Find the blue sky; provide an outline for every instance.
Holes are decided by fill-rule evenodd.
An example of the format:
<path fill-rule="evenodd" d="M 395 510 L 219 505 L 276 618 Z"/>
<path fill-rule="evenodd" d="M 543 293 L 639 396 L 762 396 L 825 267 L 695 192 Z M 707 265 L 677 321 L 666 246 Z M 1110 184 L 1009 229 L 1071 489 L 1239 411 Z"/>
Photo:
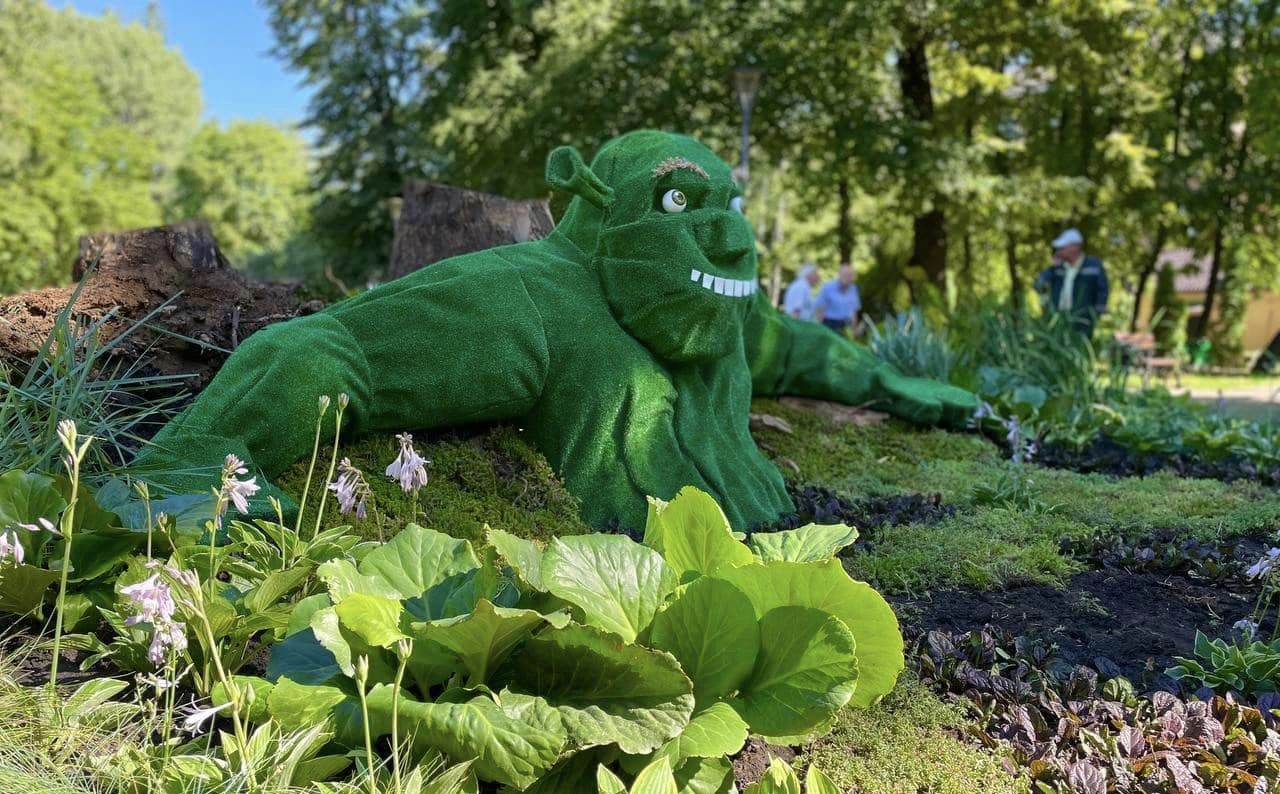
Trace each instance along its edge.
<path fill-rule="evenodd" d="M 178 50 L 200 77 L 205 117 L 224 123 L 235 118 L 260 119 L 295 124 L 305 115 L 307 92 L 298 85 L 298 76 L 287 71 L 284 64 L 268 54 L 274 42 L 265 11 L 255 0 L 158 0 L 168 45 Z M 142 20 L 145 15 L 148 0 L 55 0 L 54 5 L 71 7 L 84 14 L 98 15 L 108 8 L 126 20 Z"/>

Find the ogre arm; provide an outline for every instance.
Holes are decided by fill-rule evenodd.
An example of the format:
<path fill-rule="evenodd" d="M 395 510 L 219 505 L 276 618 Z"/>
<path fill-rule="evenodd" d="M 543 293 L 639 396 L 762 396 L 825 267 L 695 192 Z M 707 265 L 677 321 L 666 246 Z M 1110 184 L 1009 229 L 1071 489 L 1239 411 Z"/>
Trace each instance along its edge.
<path fill-rule="evenodd" d="M 906 377 L 891 365 L 878 359 L 863 347 L 837 335 L 818 323 L 795 319 L 777 311 L 763 294 L 759 294 L 746 324 L 745 346 L 755 394 L 765 396 L 790 395 L 810 397 L 854 405 L 864 405 L 919 424 L 945 424 L 956 427 L 965 425 L 977 407 L 977 398 L 968 391 L 929 379 Z"/>
<path fill-rule="evenodd" d="M 347 394 L 350 402 L 343 417 L 345 439 L 370 431 L 409 430 L 516 417 L 526 412 L 541 393 L 550 357 L 540 314 L 514 267 L 488 251 L 435 265 L 336 305 L 321 313 L 268 327 L 245 340 L 194 403 L 160 432 L 138 460 L 139 477 L 178 491 L 206 491 L 216 481 L 218 468 L 227 452 L 242 457 L 254 472 L 273 478 L 312 450 L 319 397 Z M 325 440 L 331 437 L 333 425 L 329 418 Z"/>

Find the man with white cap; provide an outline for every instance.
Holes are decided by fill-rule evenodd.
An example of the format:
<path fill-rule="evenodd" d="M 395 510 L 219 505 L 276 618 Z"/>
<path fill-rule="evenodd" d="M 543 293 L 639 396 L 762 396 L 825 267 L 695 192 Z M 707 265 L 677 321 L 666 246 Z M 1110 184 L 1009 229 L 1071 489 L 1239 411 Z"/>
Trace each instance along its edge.
<path fill-rule="evenodd" d="M 1045 311 L 1060 311 L 1069 315 L 1075 327 L 1087 337 L 1092 336 L 1094 321 L 1106 311 L 1109 292 L 1107 277 L 1102 263 L 1098 258 L 1084 254 L 1084 238 L 1077 228 L 1069 228 L 1052 241 L 1053 257 L 1051 266 L 1040 273 L 1035 282 L 1035 289 L 1040 293 Z"/>
<path fill-rule="evenodd" d="M 785 293 L 783 306 L 785 313 L 793 317 L 804 320 L 812 320 L 816 304 L 813 288 L 819 283 L 820 277 L 817 267 L 812 263 L 806 263 L 801 268 L 795 280 L 790 284 Z"/>

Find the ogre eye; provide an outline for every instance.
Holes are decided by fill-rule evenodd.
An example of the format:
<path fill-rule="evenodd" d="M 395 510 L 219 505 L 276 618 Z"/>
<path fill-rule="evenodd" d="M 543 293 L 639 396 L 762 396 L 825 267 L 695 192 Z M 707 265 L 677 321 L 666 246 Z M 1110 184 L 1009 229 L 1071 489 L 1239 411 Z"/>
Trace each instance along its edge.
<path fill-rule="evenodd" d="M 662 207 L 665 212 L 670 213 L 679 213 L 684 211 L 687 205 L 687 198 L 679 189 L 670 189 L 663 194 L 662 199 Z"/>
<path fill-rule="evenodd" d="M 729 208 L 730 210 L 739 214 L 744 214 L 744 206 L 743 197 L 739 196 L 734 196 L 729 203 Z"/>

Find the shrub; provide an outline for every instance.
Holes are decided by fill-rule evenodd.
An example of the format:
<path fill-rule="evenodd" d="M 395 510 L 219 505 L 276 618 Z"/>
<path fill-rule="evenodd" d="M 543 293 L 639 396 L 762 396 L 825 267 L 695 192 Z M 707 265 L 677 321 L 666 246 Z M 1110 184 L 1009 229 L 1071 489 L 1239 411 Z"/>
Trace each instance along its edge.
<path fill-rule="evenodd" d="M 1175 287 L 1175 270 L 1170 267 L 1164 267 L 1158 272 L 1152 312 L 1153 324 L 1152 331 L 1155 338 L 1157 352 L 1162 356 L 1181 355 L 1185 349 L 1187 339 L 1186 324 L 1187 306 L 1178 296 Z"/>
<path fill-rule="evenodd" d="M 919 308 L 913 308 L 907 312 L 901 312 L 885 318 L 879 325 L 868 323 L 870 337 L 868 345 L 872 352 L 907 375 L 931 378 L 945 382 L 949 379 L 951 370 L 955 363 L 955 356 L 948 345 L 945 333 L 935 329 L 928 324 Z"/>

